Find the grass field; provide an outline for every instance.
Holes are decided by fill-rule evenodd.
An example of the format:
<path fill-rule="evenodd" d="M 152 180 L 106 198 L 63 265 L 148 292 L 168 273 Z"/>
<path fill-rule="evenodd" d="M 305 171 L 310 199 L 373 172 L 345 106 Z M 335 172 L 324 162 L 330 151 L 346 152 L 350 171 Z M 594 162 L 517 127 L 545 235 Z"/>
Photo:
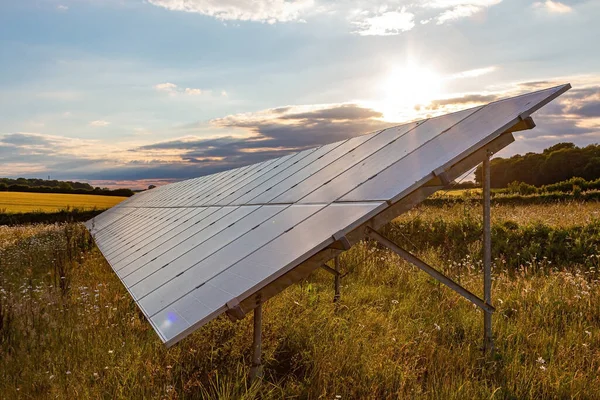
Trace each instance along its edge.
<path fill-rule="evenodd" d="M 0 192 L 0 212 L 11 213 L 32 212 L 36 211 L 47 212 L 54 212 L 68 208 L 72 209 L 75 208 L 83 210 L 88 209 L 104 209 L 109 208 L 117 204 L 126 199 L 126 197 L 74 194 L 36 193 L 8 192 Z"/>
<path fill-rule="evenodd" d="M 321 270 L 264 304 L 263 340 L 265 379 L 251 386 L 246 379 L 251 351 L 252 318 L 235 323 L 222 316 L 172 348 L 165 349 L 80 224 L 0 227 L 0 392 L 2 399 L 59 398 L 96 399 L 211 399 L 390 399 L 394 398 L 459 399 L 600 399 L 600 222 L 590 214 L 598 209 L 589 204 L 560 204 L 549 206 L 493 207 L 494 255 L 493 302 L 496 308 L 493 325 L 498 354 L 488 359 L 480 353 L 483 314 L 463 299 L 391 253 L 364 241 L 342 255 L 342 298 L 337 306 L 332 305 L 332 276 Z M 401 230 L 411 228 L 412 251 L 478 295 L 482 295 L 481 244 L 477 239 L 479 207 L 419 208 L 386 227 L 386 234 L 399 243 L 407 240 Z M 441 229 L 440 241 L 423 239 Z"/>

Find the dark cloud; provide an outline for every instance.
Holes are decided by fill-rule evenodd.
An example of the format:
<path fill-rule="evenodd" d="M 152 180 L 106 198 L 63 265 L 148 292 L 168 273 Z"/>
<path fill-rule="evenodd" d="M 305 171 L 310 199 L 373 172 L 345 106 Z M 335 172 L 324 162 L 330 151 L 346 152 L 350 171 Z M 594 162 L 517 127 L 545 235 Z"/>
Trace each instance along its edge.
<path fill-rule="evenodd" d="M 489 95 L 470 94 L 465 96 L 443 99 L 433 100 L 427 107 L 427 109 L 436 110 L 440 108 L 452 105 L 482 104 L 489 103 L 499 99 L 499 96 L 491 94 Z"/>
<path fill-rule="evenodd" d="M 529 91 L 539 89 L 544 89 L 550 87 L 559 85 L 561 83 L 545 80 L 547 81 L 534 81 L 521 83 L 518 85 L 521 89 L 525 91 Z"/>
<path fill-rule="evenodd" d="M 600 117 L 600 101 L 594 101 L 583 104 L 581 107 L 574 107 L 569 109 L 569 112 L 576 115 L 585 117 L 596 118 Z"/>
<path fill-rule="evenodd" d="M 216 165 L 224 166 L 230 168 L 262 161 L 304 149 L 346 139 L 393 125 L 392 123 L 380 121 L 383 113 L 353 104 L 349 104 L 308 111 L 298 111 L 293 107 L 286 107 L 268 110 L 254 115 L 233 115 L 211 121 L 215 125 L 224 129 L 245 129 L 252 134 L 244 139 L 231 136 L 210 139 L 194 138 L 187 138 L 153 144 L 140 147 L 135 151 L 164 151 L 173 150 L 178 152 L 184 161 L 212 168 Z"/>
<path fill-rule="evenodd" d="M 24 133 L 8 133 L 10 134 L 3 135 L 1 139 L 0 139 L 2 143 L 9 145 L 18 146 L 46 146 L 52 144 L 51 137 L 36 134 Z"/>
<path fill-rule="evenodd" d="M 587 87 L 585 88 L 573 88 L 537 112 L 533 116 L 537 126 L 534 130 L 524 132 L 518 135 L 523 139 L 538 143 L 552 144 L 561 141 L 571 141 L 582 146 L 600 140 L 600 127 L 590 123 L 585 123 L 586 119 L 600 117 L 600 87 Z M 549 82 L 554 86 L 558 82 Z"/>
<path fill-rule="evenodd" d="M 281 117 L 282 119 L 305 120 L 309 122 L 313 121 L 328 120 L 360 120 L 374 118 L 382 118 L 383 114 L 375 110 L 358 106 L 354 104 L 349 104 L 331 108 L 299 113 L 293 113 Z"/>

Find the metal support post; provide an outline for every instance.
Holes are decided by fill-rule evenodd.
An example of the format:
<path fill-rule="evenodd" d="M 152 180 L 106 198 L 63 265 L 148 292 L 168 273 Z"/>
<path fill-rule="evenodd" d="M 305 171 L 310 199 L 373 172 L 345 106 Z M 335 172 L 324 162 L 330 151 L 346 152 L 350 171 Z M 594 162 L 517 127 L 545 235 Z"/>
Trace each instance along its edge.
<path fill-rule="evenodd" d="M 490 153 L 488 152 L 483 162 L 483 253 L 484 275 L 484 300 L 487 305 L 492 306 L 491 297 L 491 192 L 490 188 L 491 184 L 490 175 Z M 492 313 L 485 309 L 484 310 L 484 352 L 493 353 L 492 318 Z"/>
<path fill-rule="evenodd" d="M 340 298 L 340 267 L 339 256 L 335 256 L 335 269 L 336 273 L 334 277 L 334 288 L 335 292 L 333 302 L 336 303 Z"/>
<path fill-rule="evenodd" d="M 252 359 L 252 365 L 250 371 L 250 381 L 253 382 L 258 378 L 262 378 L 263 374 L 263 367 L 261 362 L 262 344 L 262 303 L 259 302 L 254 310 L 253 315 L 254 319 L 253 334 L 253 343 L 252 348 L 253 352 Z"/>

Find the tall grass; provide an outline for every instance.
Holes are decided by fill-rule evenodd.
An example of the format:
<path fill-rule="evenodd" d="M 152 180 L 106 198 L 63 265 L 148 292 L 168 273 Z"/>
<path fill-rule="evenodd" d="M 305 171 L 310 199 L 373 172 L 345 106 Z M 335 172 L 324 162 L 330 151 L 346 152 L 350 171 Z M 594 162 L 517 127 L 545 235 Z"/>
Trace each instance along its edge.
<path fill-rule="evenodd" d="M 583 262 L 534 256 L 518 261 L 500 255 L 494 264 L 493 297 L 497 311 L 494 317 L 497 353 L 492 359 L 481 354 L 483 314 L 471 304 L 376 244 L 363 241 L 341 256 L 342 270 L 349 273 L 342 281 L 342 299 L 333 305 L 332 276 L 321 270 L 299 285 L 294 285 L 264 305 L 263 339 L 265 380 L 251 385 L 247 378 L 251 349 L 251 317 L 234 324 L 221 316 L 169 350 L 164 348 L 80 224 L 6 228 L 0 230 L 0 393 L 2 398 L 219 398 L 226 399 L 285 398 L 365 399 L 410 398 L 454 399 L 477 398 L 513 399 L 530 398 L 598 398 L 600 383 L 600 281 L 598 273 L 600 253 L 590 252 Z M 480 241 L 465 243 L 466 252 L 449 254 L 434 242 L 418 241 L 411 250 L 477 294 L 482 292 Z M 411 223 L 407 218 L 385 228 L 398 243 L 407 233 L 397 231 Z M 515 239 L 535 221 L 533 217 L 527 220 L 515 220 Z M 465 216 L 449 219 L 447 232 L 454 232 Z M 420 226 L 432 230 L 437 219 L 421 217 Z M 590 232 L 587 224 L 580 226 L 582 238 Z M 494 229 L 501 229 L 506 221 L 495 221 Z M 545 225 L 552 232 L 562 227 Z"/>

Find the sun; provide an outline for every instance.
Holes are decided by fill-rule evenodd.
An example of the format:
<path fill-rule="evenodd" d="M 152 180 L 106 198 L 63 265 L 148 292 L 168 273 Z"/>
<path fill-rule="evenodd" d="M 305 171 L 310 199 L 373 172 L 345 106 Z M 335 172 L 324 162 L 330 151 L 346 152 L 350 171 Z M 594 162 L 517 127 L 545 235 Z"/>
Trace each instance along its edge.
<path fill-rule="evenodd" d="M 417 105 L 424 105 L 441 96 L 443 79 L 440 75 L 430 68 L 414 64 L 408 64 L 404 66 L 398 66 L 391 68 L 389 72 L 382 81 L 381 86 L 382 97 L 381 101 L 384 107 L 384 113 L 386 116 L 402 114 L 414 109 Z"/>

